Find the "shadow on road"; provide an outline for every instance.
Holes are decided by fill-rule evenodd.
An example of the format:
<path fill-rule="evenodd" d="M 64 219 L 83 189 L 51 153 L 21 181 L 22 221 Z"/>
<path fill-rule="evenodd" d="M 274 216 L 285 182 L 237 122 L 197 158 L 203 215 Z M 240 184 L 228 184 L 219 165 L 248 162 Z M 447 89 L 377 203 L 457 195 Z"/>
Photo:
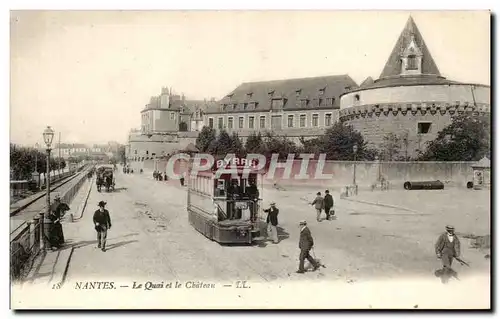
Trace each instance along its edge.
<path fill-rule="evenodd" d="M 106 250 L 108 251 L 131 243 L 138 242 L 137 240 L 127 240 L 129 241 L 124 241 L 113 244 L 107 245 L 107 246 Z"/>
<path fill-rule="evenodd" d="M 125 187 L 121 187 L 119 188 L 115 188 L 114 191 L 115 192 L 127 191 L 125 190 L 129 189 Z"/>

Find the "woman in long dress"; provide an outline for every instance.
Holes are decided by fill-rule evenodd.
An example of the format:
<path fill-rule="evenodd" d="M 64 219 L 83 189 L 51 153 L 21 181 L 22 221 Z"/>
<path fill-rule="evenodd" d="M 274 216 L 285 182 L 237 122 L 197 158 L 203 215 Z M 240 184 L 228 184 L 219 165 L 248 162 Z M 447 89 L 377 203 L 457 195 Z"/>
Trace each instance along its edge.
<path fill-rule="evenodd" d="M 61 223 L 61 219 L 70 208 L 67 204 L 61 202 L 59 197 L 57 196 L 54 203 L 52 204 L 51 211 L 49 218 L 52 222 L 52 223 L 49 235 L 49 242 L 51 247 L 57 249 L 61 247 L 65 243 L 63 231 Z"/>

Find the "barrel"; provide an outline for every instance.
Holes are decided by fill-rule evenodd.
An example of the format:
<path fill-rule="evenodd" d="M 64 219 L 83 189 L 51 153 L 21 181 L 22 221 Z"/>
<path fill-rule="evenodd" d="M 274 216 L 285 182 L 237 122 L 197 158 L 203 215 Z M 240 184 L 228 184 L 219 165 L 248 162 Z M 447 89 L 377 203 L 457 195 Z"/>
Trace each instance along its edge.
<path fill-rule="evenodd" d="M 444 189 L 444 185 L 441 181 L 437 180 L 437 181 L 408 181 L 404 183 L 404 189 L 409 190 L 439 190 Z"/>

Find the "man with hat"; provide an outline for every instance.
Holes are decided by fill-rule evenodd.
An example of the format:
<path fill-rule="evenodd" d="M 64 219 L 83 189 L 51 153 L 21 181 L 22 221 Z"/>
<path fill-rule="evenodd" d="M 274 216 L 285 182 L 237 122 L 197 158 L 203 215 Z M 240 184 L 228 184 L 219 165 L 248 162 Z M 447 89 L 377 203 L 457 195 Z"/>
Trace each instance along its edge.
<path fill-rule="evenodd" d="M 279 240 L 278 239 L 277 227 L 278 223 L 278 218 L 279 210 L 276 206 L 276 202 L 271 202 L 270 204 L 270 208 L 264 210 L 264 212 L 268 213 L 266 221 L 267 223 L 267 229 L 268 235 L 270 234 L 274 244 L 278 244 Z"/>
<path fill-rule="evenodd" d="M 95 211 L 93 218 L 94 225 L 97 232 L 97 238 L 98 244 L 97 248 L 101 248 L 104 253 L 105 250 L 107 234 L 107 230 L 111 228 L 111 221 L 109 211 L 105 209 L 106 202 L 100 201 L 98 205 L 99 209 Z"/>
<path fill-rule="evenodd" d="M 435 252 L 438 259 L 441 259 L 443 267 L 441 271 L 440 271 L 443 277 L 442 278 L 445 282 L 451 275 L 456 277 L 456 273 L 451 267 L 454 257 L 460 257 L 460 241 L 457 235 L 456 237 L 454 226 L 448 225 L 445 228 L 446 232 L 443 233 L 439 236 L 435 245 Z"/>
<path fill-rule="evenodd" d="M 324 203 L 324 207 L 326 215 L 326 219 L 328 220 L 330 219 L 330 212 L 332 212 L 331 216 L 332 215 L 333 217 L 335 214 L 334 207 L 333 209 L 334 204 L 334 200 L 332 196 L 329 192 L 329 190 L 325 190 Z"/>
<path fill-rule="evenodd" d="M 313 267 L 313 271 L 318 270 L 319 266 L 318 262 L 312 258 L 309 252 L 313 247 L 314 243 L 313 238 L 305 220 L 301 220 L 299 224 L 300 230 L 300 235 L 299 246 L 300 250 L 299 263 L 299 268 L 297 273 L 305 273 L 304 264 L 306 258 L 310 262 Z"/>

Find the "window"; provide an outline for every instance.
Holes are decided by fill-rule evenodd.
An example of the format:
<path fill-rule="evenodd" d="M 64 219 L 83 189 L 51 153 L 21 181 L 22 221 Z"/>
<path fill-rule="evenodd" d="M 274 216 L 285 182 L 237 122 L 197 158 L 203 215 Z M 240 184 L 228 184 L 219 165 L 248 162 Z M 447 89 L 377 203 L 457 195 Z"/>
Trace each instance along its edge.
<path fill-rule="evenodd" d="M 335 98 L 328 98 L 327 101 L 328 105 L 334 105 L 335 101 Z"/>
<path fill-rule="evenodd" d="M 418 134 L 428 134 L 430 132 L 431 124 L 433 123 L 427 122 L 419 122 L 417 127 L 418 131 Z"/>
<path fill-rule="evenodd" d="M 256 109 L 258 107 L 259 103 L 257 102 L 254 103 L 254 108 Z"/>
<path fill-rule="evenodd" d="M 325 88 L 321 88 L 319 91 L 319 94 L 322 95 L 325 93 Z"/>
<path fill-rule="evenodd" d="M 312 126 L 314 127 L 318 127 L 319 123 L 319 115 L 317 114 L 313 114 L 312 117 Z"/>
<path fill-rule="evenodd" d="M 255 120 L 254 116 L 250 116 L 249 119 L 248 127 L 251 129 L 254 129 L 254 120 Z"/>
<path fill-rule="evenodd" d="M 248 106 L 248 103 L 244 103 L 243 105 L 243 109 L 246 110 Z"/>
<path fill-rule="evenodd" d="M 300 121 L 300 127 L 305 127 L 306 125 L 306 114 L 301 114 L 299 119 Z"/>
<path fill-rule="evenodd" d="M 301 107 L 307 107 L 309 101 L 307 99 L 303 99 L 302 101 L 301 99 Z"/>
<path fill-rule="evenodd" d="M 170 112 L 170 120 L 174 120 L 175 118 L 175 113 L 174 112 Z"/>
<path fill-rule="evenodd" d="M 274 94 L 274 90 L 268 92 L 268 97 L 271 98 L 272 98 Z"/>
<path fill-rule="evenodd" d="M 244 117 L 239 117 L 239 129 L 243 129 L 244 125 Z"/>
<path fill-rule="evenodd" d="M 228 129 L 232 129 L 233 127 L 233 117 L 229 117 L 228 120 L 228 121 L 227 125 Z"/>
<path fill-rule="evenodd" d="M 319 98 L 318 101 L 318 105 L 321 106 L 322 106 L 323 102 L 323 99 Z"/>
<path fill-rule="evenodd" d="M 260 128 L 265 128 L 266 126 L 266 117 L 264 116 L 260 116 Z"/>
<path fill-rule="evenodd" d="M 299 97 L 301 93 L 301 90 L 299 89 L 297 90 L 296 91 L 296 96 Z"/>
<path fill-rule="evenodd" d="M 287 127 L 292 128 L 294 123 L 294 116 L 292 115 L 288 115 L 287 122 Z"/>
<path fill-rule="evenodd" d="M 214 128 L 214 119 L 213 118 L 209 118 L 209 121 L 208 125 L 210 128 Z"/>
<path fill-rule="evenodd" d="M 219 129 L 223 129 L 224 125 L 224 122 L 222 117 L 219 117 L 218 120 L 218 127 Z"/>
<path fill-rule="evenodd" d="M 418 70 L 417 63 L 417 59 L 415 55 L 409 55 L 407 58 L 407 64 L 406 69 L 409 70 Z"/>
<path fill-rule="evenodd" d="M 327 113 L 326 115 L 325 113 L 325 126 L 331 126 L 332 124 L 332 115 L 331 113 Z"/>
<path fill-rule="evenodd" d="M 253 94 L 252 92 L 248 93 L 247 94 L 248 98 L 251 98 Z"/>

